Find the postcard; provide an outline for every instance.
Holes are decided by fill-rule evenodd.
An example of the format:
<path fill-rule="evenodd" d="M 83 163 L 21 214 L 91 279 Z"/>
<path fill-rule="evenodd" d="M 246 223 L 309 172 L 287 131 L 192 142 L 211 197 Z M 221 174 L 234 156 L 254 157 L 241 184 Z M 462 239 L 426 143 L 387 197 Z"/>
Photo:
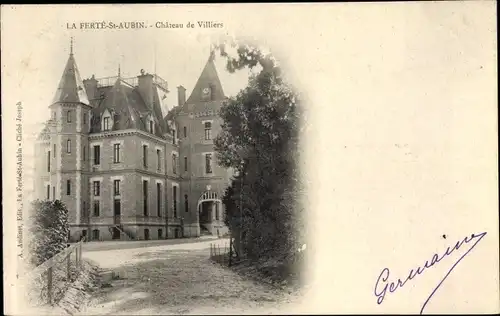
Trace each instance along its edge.
<path fill-rule="evenodd" d="M 439 2 L 230 4 L 178 4 L 2 5 L 1 11 L 4 313 L 10 315 L 351 314 L 471 314 L 500 312 L 498 179 L 498 123 L 496 2 L 490 1 Z"/>

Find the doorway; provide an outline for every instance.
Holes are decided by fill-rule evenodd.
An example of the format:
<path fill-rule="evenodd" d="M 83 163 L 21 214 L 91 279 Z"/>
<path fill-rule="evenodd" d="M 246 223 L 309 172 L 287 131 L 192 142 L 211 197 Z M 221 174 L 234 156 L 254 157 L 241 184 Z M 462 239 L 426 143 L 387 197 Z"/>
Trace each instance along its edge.
<path fill-rule="evenodd" d="M 200 206 L 200 213 L 199 220 L 200 224 L 207 224 L 212 223 L 212 211 L 213 201 L 205 201 L 207 202 L 202 202 Z"/>
<path fill-rule="evenodd" d="M 150 238 L 149 229 L 145 229 L 144 232 L 144 236 L 145 240 L 149 240 Z"/>
<path fill-rule="evenodd" d="M 114 202 L 114 216 L 120 216 L 121 214 L 121 200 L 119 199 L 115 199 Z"/>
<path fill-rule="evenodd" d="M 115 239 L 120 239 L 120 232 L 118 228 L 117 227 L 113 227 L 112 230 L 112 239 L 117 240 Z"/>

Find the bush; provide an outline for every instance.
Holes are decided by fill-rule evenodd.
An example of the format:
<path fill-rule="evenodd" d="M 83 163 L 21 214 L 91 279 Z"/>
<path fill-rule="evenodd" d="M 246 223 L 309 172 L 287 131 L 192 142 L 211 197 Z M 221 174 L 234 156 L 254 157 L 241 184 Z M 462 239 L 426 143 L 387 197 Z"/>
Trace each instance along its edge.
<path fill-rule="evenodd" d="M 68 211 L 65 205 L 58 200 L 52 201 L 43 201 L 37 200 L 32 203 L 31 213 L 29 217 L 29 233 L 30 239 L 28 243 L 28 248 L 30 256 L 30 263 L 37 266 L 49 259 L 67 247 L 67 243 L 69 232 Z"/>

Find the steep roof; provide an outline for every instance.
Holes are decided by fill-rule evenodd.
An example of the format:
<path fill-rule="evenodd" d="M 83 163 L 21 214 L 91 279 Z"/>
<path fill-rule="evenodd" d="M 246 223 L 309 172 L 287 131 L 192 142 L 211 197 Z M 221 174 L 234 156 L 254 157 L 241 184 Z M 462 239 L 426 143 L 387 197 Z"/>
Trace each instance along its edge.
<path fill-rule="evenodd" d="M 191 94 L 185 103 L 192 103 L 203 102 L 203 89 L 211 87 L 212 89 L 212 96 L 211 100 L 216 101 L 223 100 L 225 97 L 221 83 L 219 78 L 217 72 L 214 61 L 213 54 L 211 54 Z"/>
<path fill-rule="evenodd" d="M 84 85 L 77 67 L 75 59 L 71 51 L 54 97 L 52 104 L 59 102 L 84 103 L 82 104 L 90 105 L 89 100 Z"/>
<path fill-rule="evenodd" d="M 112 88 L 106 92 L 105 98 L 100 102 L 99 107 L 93 111 L 94 119 L 92 123 L 92 128 L 91 132 L 101 132 L 100 118 L 107 109 L 113 117 L 113 130 L 132 129 L 137 129 L 146 131 L 146 119 L 151 115 L 155 123 L 155 134 L 162 137 L 163 128 L 162 123 L 155 113 L 150 110 L 146 105 L 138 90 L 124 81 L 120 78 L 118 78 Z"/>

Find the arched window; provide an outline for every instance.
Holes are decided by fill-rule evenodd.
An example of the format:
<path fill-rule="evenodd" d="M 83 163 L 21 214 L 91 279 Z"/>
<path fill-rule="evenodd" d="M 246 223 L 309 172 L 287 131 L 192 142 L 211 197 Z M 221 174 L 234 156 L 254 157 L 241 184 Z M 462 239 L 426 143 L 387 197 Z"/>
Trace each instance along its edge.
<path fill-rule="evenodd" d="M 67 147 L 66 145 L 67 149 L 67 153 L 71 153 L 71 141 L 69 138 L 67 141 Z"/>
<path fill-rule="evenodd" d="M 184 195 L 184 204 L 185 212 L 188 212 L 189 208 L 188 201 L 188 195 Z"/>
<path fill-rule="evenodd" d="M 69 123 L 73 122 L 72 121 L 71 111 L 67 111 L 67 122 Z"/>

